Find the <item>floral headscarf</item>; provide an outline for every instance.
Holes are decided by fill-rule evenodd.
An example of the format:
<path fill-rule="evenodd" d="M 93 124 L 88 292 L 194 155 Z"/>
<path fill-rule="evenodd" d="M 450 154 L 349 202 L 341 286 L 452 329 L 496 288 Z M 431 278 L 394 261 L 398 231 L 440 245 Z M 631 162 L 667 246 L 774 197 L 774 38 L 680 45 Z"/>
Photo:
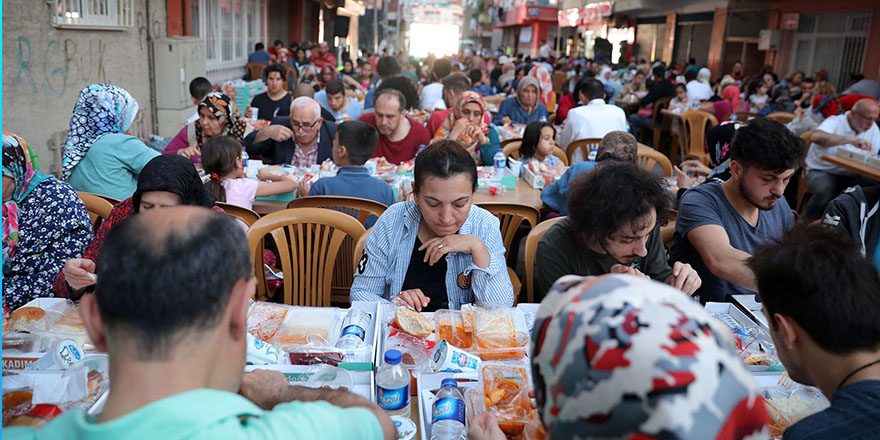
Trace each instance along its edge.
<path fill-rule="evenodd" d="M 464 91 L 460 96 L 454 108 L 450 112 L 437 132 L 432 140 L 448 138 L 456 121 L 461 117 L 465 105 L 471 103 L 475 103 L 479 105 L 483 116 L 480 121 L 479 125 L 483 134 L 488 134 L 489 128 L 487 118 L 485 113 L 486 106 L 480 94 L 473 91 Z M 459 139 L 455 139 L 462 143 L 471 155 L 475 157 L 479 155 L 479 139 L 473 139 L 469 142 L 464 142 L 468 139 L 463 140 Z"/>
<path fill-rule="evenodd" d="M 678 291 L 655 281 L 628 275 L 607 275 L 599 277 L 566 276 L 557 281 L 537 312 L 532 336 L 531 359 L 538 412 L 550 438 L 617 438 L 718 439 L 769 438 L 767 409 L 753 379 L 734 349 L 730 334 L 724 324 L 711 317 L 700 305 Z"/>
<path fill-rule="evenodd" d="M 79 93 L 69 125 L 69 131 L 63 153 L 62 170 L 62 179 L 68 179 L 73 169 L 83 158 L 96 140 L 101 136 L 108 133 L 125 133 L 131 125 L 138 111 L 138 102 L 125 90 L 112 84 L 93 84 L 86 87 Z"/>
<path fill-rule="evenodd" d="M 4 268 L 15 252 L 15 248 L 19 238 L 18 217 L 19 213 L 18 206 L 30 193 L 35 187 L 50 176 L 40 173 L 39 168 L 39 159 L 34 152 L 23 139 L 7 131 L 2 131 L 3 176 L 11 177 L 14 181 L 15 189 L 10 200 L 3 203 L 2 212 L 2 259 Z"/>
<path fill-rule="evenodd" d="M 199 111 L 204 107 L 209 109 L 218 120 L 223 120 L 224 124 L 224 128 L 220 135 L 224 135 L 231 136 L 238 140 L 243 138 L 247 127 L 240 114 L 234 102 L 225 94 L 218 92 L 210 92 L 198 106 Z M 208 138 L 204 136 L 200 121 L 198 120 L 194 121 L 195 132 L 195 139 L 200 149 Z"/>
<path fill-rule="evenodd" d="M 529 72 L 528 76 L 534 77 L 537 80 L 539 92 L 539 101 L 546 106 L 548 106 L 551 99 L 551 95 L 553 91 L 552 79 L 550 74 L 544 66 L 540 65 L 535 65 Z"/>

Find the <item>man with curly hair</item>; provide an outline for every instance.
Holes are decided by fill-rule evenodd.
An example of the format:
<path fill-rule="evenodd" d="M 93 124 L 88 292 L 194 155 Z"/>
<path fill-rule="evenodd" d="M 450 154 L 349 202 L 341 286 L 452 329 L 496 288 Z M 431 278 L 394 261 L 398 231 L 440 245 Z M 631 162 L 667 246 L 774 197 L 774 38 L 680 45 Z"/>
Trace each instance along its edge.
<path fill-rule="evenodd" d="M 553 225 L 539 242 L 536 255 L 538 300 L 543 297 L 557 279 L 565 275 L 599 275 L 609 273 L 626 273 L 649 278 L 666 283 L 688 294 L 693 294 L 701 285 L 700 277 L 689 264 L 678 263 L 670 267 L 659 228 L 667 222 L 672 204 L 672 195 L 662 178 L 629 162 L 613 162 L 598 167 L 592 172 L 583 174 L 574 180 L 568 200 L 568 217 Z"/>

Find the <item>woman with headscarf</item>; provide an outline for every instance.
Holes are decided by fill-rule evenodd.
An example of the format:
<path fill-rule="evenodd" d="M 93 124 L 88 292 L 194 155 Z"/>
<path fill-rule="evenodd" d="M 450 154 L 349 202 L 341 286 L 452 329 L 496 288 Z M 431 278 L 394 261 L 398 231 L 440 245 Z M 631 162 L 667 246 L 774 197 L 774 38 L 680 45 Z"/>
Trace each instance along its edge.
<path fill-rule="evenodd" d="M 111 229 L 121 221 L 144 210 L 181 205 L 189 205 L 207 207 L 223 212 L 220 208 L 214 206 L 215 198 L 206 188 L 192 163 L 181 156 L 171 155 L 160 155 L 149 162 L 143 169 L 138 179 L 137 188 L 132 196 L 116 205 L 101 225 L 94 238 L 85 250 L 81 257 L 68 260 L 63 265 L 63 269 L 55 279 L 53 288 L 54 296 L 77 299 L 88 289 L 93 287 L 96 281 L 96 267 L 101 246 Z"/>
<path fill-rule="evenodd" d="M 185 126 L 166 147 L 162 154 L 177 154 L 190 159 L 194 162 L 198 162 L 201 148 L 208 139 L 217 136 L 230 136 L 240 141 L 252 130 L 243 120 L 234 102 L 225 94 L 218 92 L 210 92 L 198 106 L 199 119 Z"/>
<path fill-rule="evenodd" d="M 548 109 L 555 109 L 556 105 L 556 96 L 553 90 L 552 79 L 550 74 L 545 66 L 541 64 L 537 64 L 529 71 L 528 75 L 534 77 L 537 81 L 539 85 L 539 101 Z"/>
<path fill-rule="evenodd" d="M 538 416 L 550 439 L 559 440 L 582 438 L 635 439 L 708 439 L 721 440 L 770 439 L 769 416 L 755 381 L 734 349 L 731 330 L 678 290 L 654 281 L 629 275 L 607 275 L 599 277 L 566 276 L 556 282 L 537 312 L 531 337 L 530 360 Z M 472 424 L 469 439 L 495 438 L 484 434 L 483 421 L 478 419 Z"/>
<path fill-rule="evenodd" d="M 750 108 L 748 104 L 741 99 L 740 90 L 736 85 L 728 85 L 722 91 L 721 100 L 709 102 L 704 102 L 700 105 L 699 109 L 713 114 L 719 122 L 728 119 L 733 114 L 737 112 L 748 112 Z"/>
<path fill-rule="evenodd" d="M 128 198 L 135 189 L 138 175 L 146 163 L 159 154 L 128 132 L 138 111 L 138 103 L 128 92 L 121 88 L 110 84 L 93 84 L 86 87 L 79 93 L 70 122 L 68 135 L 64 149 L 62 165 L 62 178 L 78 191 L 91 192 L 119 199 Z"/>
<path fill-rule="evenodd" d="M 607 102 L 613 102 L 617 94 L 623 88 L 620 82 L 614 75 L 613 71 L 610 66 L 605 65 L 601 69 L 597 78 L 604 86 L 607 97 Z"/>
<path fill-rule="evenodd" d="M 472 91 L 464 91 L 460 96 L 454 108 L 449 114 L 443 124 L 432 137 L 431 143 L 444 139 L 457 140 L 474 158 L 478 164 L 488 165 L 494 163 L 494 155 L 500 148 L 500 139 L 496 129 L 488 124 L 484 120 L 485 104 L 480 94 Z"/>
<path fill-rule="evenodd" d="M 507 125 L 511 123 L 524 124 L 538 120 L 546 120 L 548 116 L 547 107 L 539 101 L 540 87 L 536 78 L 532 76 L 524 76 L 519 82 L 516 88 L 516 95 L 502 101 L 496 114 L 492 121 L 493 125 Z"/>
<path fill-rule="evenodd" d="M 699 69 L 696 78 L 686 84 L 688 97 L 690 100 L 703 101 L 709 100 L 714 94 L 710 83 L 711 75 L 711 71 L 707 68 L 704 67 Z"/>
<path fill-rule="evenodd" d="M 3 195 L 2 220 L 3 284 L 2 305 L 9 309 L 15 309 L 37 297 L 51 296 L 51 281 L 68 259 L 77 257 L 93 237 L 91 221 L 83 203 L 70 185 L 51 176 L 41 173 L 39 169 L 39 159 L 23 139 L 9 132 L 2 132 Z"/>

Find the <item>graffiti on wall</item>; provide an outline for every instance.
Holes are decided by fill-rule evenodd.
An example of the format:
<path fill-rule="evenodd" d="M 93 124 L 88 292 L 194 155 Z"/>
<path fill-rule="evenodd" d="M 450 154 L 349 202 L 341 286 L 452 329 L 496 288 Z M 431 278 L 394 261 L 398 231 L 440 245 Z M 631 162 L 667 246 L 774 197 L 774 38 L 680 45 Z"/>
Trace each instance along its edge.
<path fill-rule="evenodd" d="M 51 40 L 45 43 L 34 44 L 26 36 L 19 36 L 17 49 L 18 69 L 13 85 L 28 89 L 35 95 L 42 90 L 59 97 L 65 94 L 68 84 L 90 81 L 107 82 L 104 59 L 107 45 L 100 39 L 89 40 L 87 44 L 79 43 L 73 39 Z"/>

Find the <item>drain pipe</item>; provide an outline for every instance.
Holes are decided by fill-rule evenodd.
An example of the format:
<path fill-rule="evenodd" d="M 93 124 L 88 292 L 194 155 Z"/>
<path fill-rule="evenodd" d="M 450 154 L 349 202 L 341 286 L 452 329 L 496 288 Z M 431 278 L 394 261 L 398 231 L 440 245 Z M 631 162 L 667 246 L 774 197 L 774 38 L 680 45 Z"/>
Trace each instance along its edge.
<path fill-rule="evenodd" d="M 155 52 L 154 54 L 150 9 L 150 0 L 145 0 L 146 10 L 145 16 L 146 20 L 146 35 L 148 55 L 148 71 L 149 85 L 150 101 L 151 131 L 150 135 L 158 133 L 158 120 L 156 94 L 155 68 L 154 64 L 155 60 Z"/>

